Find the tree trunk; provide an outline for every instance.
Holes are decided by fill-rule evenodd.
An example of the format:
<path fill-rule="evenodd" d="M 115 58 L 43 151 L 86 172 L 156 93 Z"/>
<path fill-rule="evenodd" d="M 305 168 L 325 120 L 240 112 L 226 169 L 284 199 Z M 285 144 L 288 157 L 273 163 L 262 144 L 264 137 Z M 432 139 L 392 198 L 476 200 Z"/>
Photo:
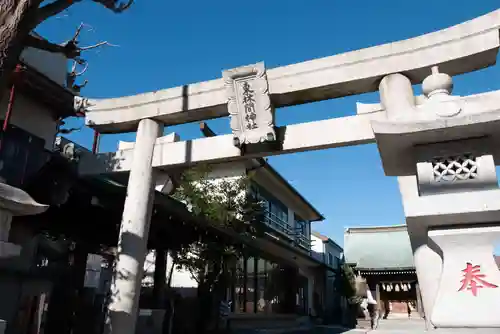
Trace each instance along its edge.
<path fill-rule="evenodd" d="M 18 62 L 23 48 L 23 44 L 26 38 L 34 27 L 36 10 L 43 0 L 1 0 L 0 3 L 0 101 L 11 74 Z"/>
<path fill-rule="evenodd" d="M 169 271 L 167 282 L 167 289 L 171 290 L 170 289 L 172 284 L 173 273 L 175 269 L 176 263 L 173 256 L 171 256 L 171 259 L 172 263 L 170 268 Z M 168 252 L 167 253 L 168 255 Z"/>

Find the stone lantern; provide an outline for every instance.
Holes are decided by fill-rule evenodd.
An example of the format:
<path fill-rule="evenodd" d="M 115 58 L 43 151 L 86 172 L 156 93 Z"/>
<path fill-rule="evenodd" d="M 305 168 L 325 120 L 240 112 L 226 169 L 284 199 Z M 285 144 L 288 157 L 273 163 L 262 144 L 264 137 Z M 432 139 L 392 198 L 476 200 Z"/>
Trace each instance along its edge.
<path fill-rule="evenodd" d="M 371 122 L 386 175 L 398 177 L 408 229 L 414 253 L 414 258 L 428 324 L 436 328 L 481 328 L 481 333 L 489 330 L 498 331 L 500 326 L 500 318 L 497 313 L 500 306 L 500 273 L 495 263 L 493 255 L 495 242 L 500 239 L 500 196 L 495 165 L 500 159 L 499 143 L 500 125 L 500 100 L 491 95 L 480 95 L 461 97 L 451 95 L 453 84 L 451 77 L 434 66 L 422 85 L 423 97 L 414 97 L 410 79 L 401 74 L 392 74 L 383 78 L 379 87 L 382 106 L 387 117 Z"/>
<path fill-rule="evenodd" d="M 9 234 L 12 218 L 13 216 L 34 215 L 42 213 L 47 210 L 49 206 L 38 203 L 25 192 L 20 189 L 0 182 L 0 258 L 10 257 L 20 255 L 21 246 L 8 242 Z"/>
<path fill-rule="evenodd" d="M 21 252 L 21 246 L 9 242 L 9 235 L 12 219 L 13 216 L 34 215 L 42 213 L 47 210 L 49 206 L 37 203 L 27 193 L 20 189 L 0 182 L 0 258 L 6 258 L 19 256 Z M 7 323 L 4 319 L 0 319 L 0 334 L 4 334 Z"/>

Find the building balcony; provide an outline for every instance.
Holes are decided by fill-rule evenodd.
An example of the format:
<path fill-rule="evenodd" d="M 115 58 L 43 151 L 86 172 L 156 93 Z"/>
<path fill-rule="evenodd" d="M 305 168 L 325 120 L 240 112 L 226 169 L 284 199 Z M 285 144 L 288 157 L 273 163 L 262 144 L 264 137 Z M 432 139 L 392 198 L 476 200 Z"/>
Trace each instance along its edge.
<path fill-rule="evenodd" d="M 264 221 L 266 225 L 270 227 L 291 242 L 307 251 L 311 251 L 311 242 L 309 238 L 300 231 L 296 231 L 291 228 L 287 221 L 284 220 L 266 209 Z"/>
<path fill-rule="evenodd" d="M 295 241 L 300 247 L 304 248 L 309 251 L 311 250 L 311 243 L 310 238 L 309 238 L 300 232 L 296 232 Z"/>
<path fill-rule="evenodd" d="M 289 239 L 293 239 L 293 232 L 292 230 L 286 221 L 271 212 L 267 210 L 265 210 L 265 215 L 264 220 L 265 224 L 278 232 Z"/>

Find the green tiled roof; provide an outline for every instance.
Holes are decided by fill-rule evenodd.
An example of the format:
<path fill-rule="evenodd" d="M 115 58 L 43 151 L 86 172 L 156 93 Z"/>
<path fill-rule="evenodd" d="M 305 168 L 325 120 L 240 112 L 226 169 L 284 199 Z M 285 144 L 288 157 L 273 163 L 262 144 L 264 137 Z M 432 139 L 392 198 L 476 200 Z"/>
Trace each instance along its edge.
<path fill-rule="evenodd" d="M 414 268 L 413 254 L 408 234 L 405 226 L 394 226 L 392 227 L 381 227 L 349 228 L 345 230 L 344 237 L 344 253 L 346 262 L 355 264 L 358 269 L 385 269 Z"/>

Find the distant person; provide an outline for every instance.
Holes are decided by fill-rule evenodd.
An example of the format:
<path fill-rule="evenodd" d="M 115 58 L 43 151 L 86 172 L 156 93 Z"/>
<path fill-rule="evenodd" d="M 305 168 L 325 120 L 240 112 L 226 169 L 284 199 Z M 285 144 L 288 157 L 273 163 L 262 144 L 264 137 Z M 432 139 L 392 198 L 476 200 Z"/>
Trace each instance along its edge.
<path fill-rule="evenodd" d="M 369 314 L 370 320 L 371 330 L 376 329 L 376 328 L 378 324 L 378 304 L 376 300 L 373 297 L 370 290 L 367 290 L 367 309 Z"/>
<path fill-rule="evenodd" d="M 407 302 L 407 309 L 408 317 L 410 320 L 411 316 L 411 309 L 410 302 Z"/>
<path fill-rule="evenodd" d="M 384 300 L 383 302 L 384 308 L 384 312 L 383 319 L 387 319 L 389 315 L 391 310 L 391 306 L 389 300 Z"/>

